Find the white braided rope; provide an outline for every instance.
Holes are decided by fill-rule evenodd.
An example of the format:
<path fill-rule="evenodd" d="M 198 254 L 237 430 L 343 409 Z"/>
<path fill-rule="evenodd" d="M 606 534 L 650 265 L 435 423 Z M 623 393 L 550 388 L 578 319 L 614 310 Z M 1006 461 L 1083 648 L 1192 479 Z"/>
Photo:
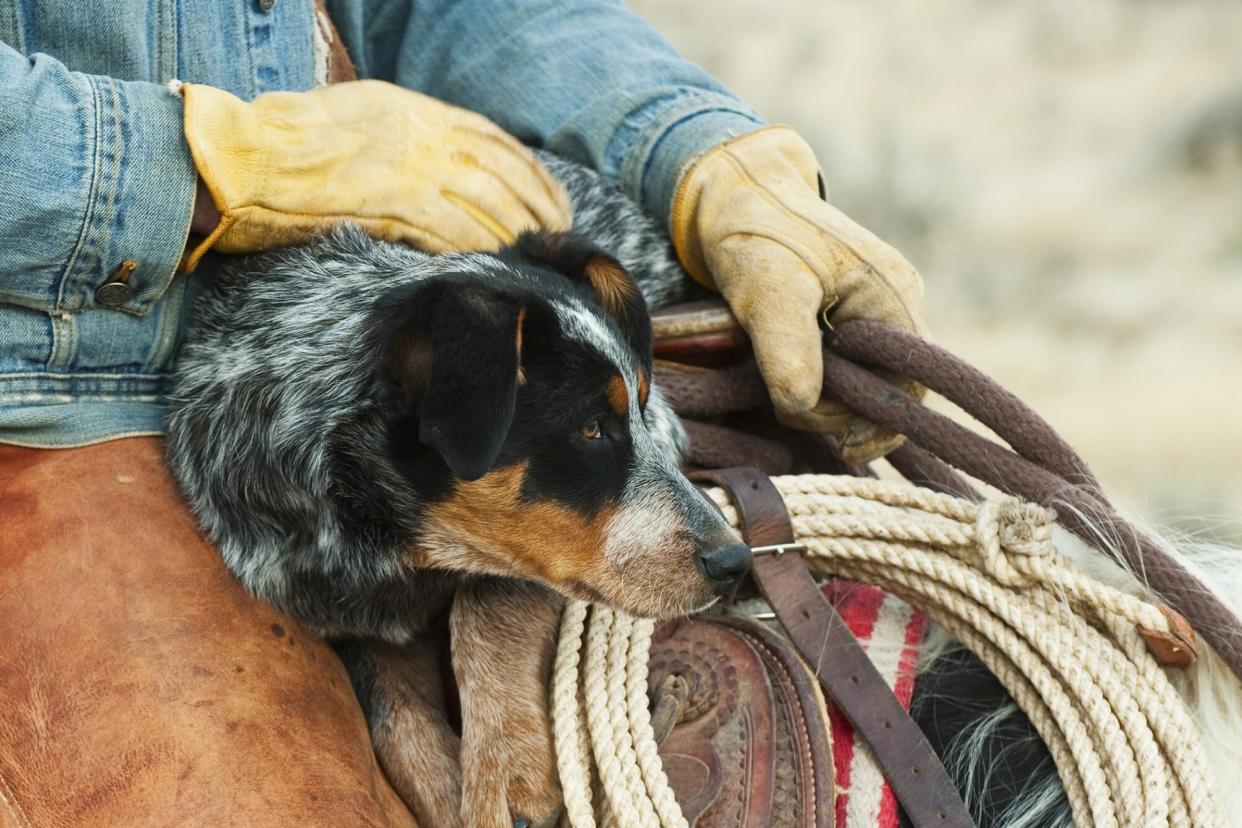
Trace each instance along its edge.
<path fill-rule="evenodd" d="M 789 510 L 796 537 L 807 546 L 810 563 L 820 571 L 879 585 L 920 608 L 969 647 L 1008 689 L 1047 745 L 1061 778 L 1077 826 L 1163 826 L 1208 828 L 1225 822 L 1208 770 L 1201 737 L 1187 709 L 1138 634 L 1137 627 L 1169 633 L 1169 621 L 1155 604 L 1112 588 L 1085 575 L 1052 545 L 1053 513 L 1011 498 L 979 504 L 902 483 L 825 474 L 773 478 Z M 568 822 L 576 828 L 597 825 L 678 828 L 686 825 L 663 772 L 651 728 L 646 696 L 647 662 L 653 625 L 595 605 L 571 601 L 563 621 L 553 686 L 553 721 Z M 724 490 L 707 490 L 734 528 L 738 516 Z"/>
<path fill-rule="evenodd" d="M 571 824 L 579 828 L 595 828 L 594 812 L 591 801 L 591 769 L 587 730 L 582 709 L 578 706 L 580 649 L 588 612 L 587 604 L 572 599 L 567 605 L 562 618 L 552 684 L 553 733 L 559 772 L 562 783 L 565 810 Z"/>
<path fill-rule="evenodd" d="M 689 828 L 665 776 L 652 730 L 647 695 L 647 666 L 654 621 L 632 618 L 603 606 L 570 600 L 564 613 L 552 685 L 553 732 L 568 821 L 575 828 L 602 826 L 661 826 L 665 828 Z M 579 683 L 579 667 L 584 651 L 583 682 Z M 593 795 L 597 782 L 600 796 Z"/>
<path fill-rule="evenodd" d="M 655 623 L 648 619 L 635 620 L 631 642 L 630 656 L 626 672 L 627 710 L 634 735 L 635 747 L 642 778 L 657 815 L 659 825 L 680 828 L 688 826 L 664 773 L 652 730 L 647 691 L 649 654 Z"/>
<path fill-rule="evenodd" d="M 630 727 L 630 714 L 626 690 L 629 666 L 628 657 L 635 619 L 623 613 L 615 613 L 613 633 L 609 638 L 607 656 L 607 684 L 608 714 L 613 730 L 612 739 L 622 772 L 622 784 L 627 788 L 634 807 L 634 824 L 643 828 L 659 828 L 659 823 L 651 799 L 648 795 L 638 762 Z"/>

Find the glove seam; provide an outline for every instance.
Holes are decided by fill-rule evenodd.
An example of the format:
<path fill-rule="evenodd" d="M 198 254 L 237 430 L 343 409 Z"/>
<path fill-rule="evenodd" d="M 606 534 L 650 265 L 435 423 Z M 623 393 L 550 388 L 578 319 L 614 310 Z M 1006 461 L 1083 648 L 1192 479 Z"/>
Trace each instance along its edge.
<path fill-rule="evenodd" d="M 678 183 L 670 205 L 669 234 L 679 259 L 692 278 L 706 288 L 721 292 L 706 264 L 706 253 L 701 242 L 698 259 L 703 260 L 701 273 L 697 262 L 691 262 L 692 257 L 683 252 L 683 241 L 696 223 L 698 206 L 702 188 L 696 181 L 701 166 L 716 154 L 729 158 L 737 167 L 739 163 L 731 148 L 739 142 L 764 133 L 788 131 L 797 134 L 788 124 L 771 124 L 746 134 L 732 137 L 685 161 L 678 176 Z M 693 208 L 683 207 L 690 198 L 695 202 Z M 688 211 L 688 216 L 681 218 Z"/>
<path fill-rule="evenodd" d="M 917 328 L 914 318 L 902 299 L 902 295 L 885 275 L 858 252 L 854 245 L 816 224 L 775 197 L 764 184 L 758 181 L 742 163 L 731 153 L 726 153 L 725 158 L 762 196 L 768 203 L 796 219 L 820 238 L 828 236 L 843 246 L 865 267 L 869 274 L 877 277 L 901 310 L 912 331 Z M 765 237 L 782 246 L 799 259 L 813 273 L 818 274 L 814 266 L 807 260 L 805 255 L 791 248 L 787 244 L 772 237 Z M 720 242 L 735 235 L 759 235 L 749 231 L 737 231 L 721 238 Z M 824 272 L 829 270 L 825 261 Z M 830 292 L 825 288 L 825 296 Z"/>
<path fill-rule="evenodd" d="M 262 203 L 251 203 L 231 208 L 226 215 L 235 216 L 239 213 L 247 211 L 262 211 L 277 215 L 311 219 L 326 219 L 340 223 L 351 222 L 360 225 L 364 222 L 382 221 L 406 227 L 423 232 L 424 228 L 420 225 L 412 223 L 408 219 L 395 217 L 385 214 L 368 214 L 312 213 L 297 211 L 277 209 Z M 425 231 L 432 235 L 437 235 L 432 231 Z"/>
<path fill-rule="evenodd" d="M 558 191 L 544 168 L 528 149 L 520 144 L 515 148 L 496 136 L 466 124 L 452 124 L 449 128 L 450 132 L 458 131 L 472 135 L 492 143 L 521 158 L 543 187 L 545 195 L 554 203 L 564 204 L 566 200 L 563 193 Z M 514 191 L 525 208 L 537 219 L 537 214 L 530 204 Z M 499 179 L 501 175 L 481 163 L 478 168 L 483 169 Z"/>
<path fill-rule="evenodd" d="M 193 272 L 204 257 L 235 222 L 235 215 L 231 212 L 221 213 L 219 222 L 212 232 L 191 250 L 187 250 L 178 267 L 178 272 L 184 274 Z"/>

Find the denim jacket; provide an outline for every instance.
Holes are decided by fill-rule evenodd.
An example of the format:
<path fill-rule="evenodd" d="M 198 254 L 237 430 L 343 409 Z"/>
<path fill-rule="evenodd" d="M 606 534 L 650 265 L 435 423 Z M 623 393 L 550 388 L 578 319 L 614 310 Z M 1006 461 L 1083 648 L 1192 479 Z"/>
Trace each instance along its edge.
<path fill-rule="evenodd" d="M 35 446 L 80 445 L 126 435 L 160 433 L 164 414 L 160 401 L 194 292 L 195 278 L 174 275 L 186 242 L 197 177 L 183 136 L 181 102 L 165 86 L 173 78 L 220 87 L 246 99 L 270 90 L 308 90 L 314 83 L 313 0 L 0 0 L 0 441 Z M 679 174 L 691 158 L 732 136 L 755 130 L 762 122 L 757 115 L 615 0 L 328 0 L 327 7 L 361 76 L 389 80 L 483 113 L 520 138 L 589 164 L 620 185 L 655 215 L 666 218 Z M 124 263 L 133 263 L 123 288 L 105 287 Z"/>

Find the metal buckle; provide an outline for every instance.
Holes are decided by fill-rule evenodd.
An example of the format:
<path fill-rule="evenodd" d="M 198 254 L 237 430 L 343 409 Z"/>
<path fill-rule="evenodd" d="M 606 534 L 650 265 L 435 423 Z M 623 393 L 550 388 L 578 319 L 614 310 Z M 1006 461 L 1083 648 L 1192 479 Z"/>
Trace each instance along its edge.
<path fill-rule="evenodd" d="M 770 554 L 781 555 L 787 552 L 805 552 L 807 549 L 804 543 L 792 542 L 786 543 L 752 547 L 751 549 L 752 555 L 759 555 Z"/>

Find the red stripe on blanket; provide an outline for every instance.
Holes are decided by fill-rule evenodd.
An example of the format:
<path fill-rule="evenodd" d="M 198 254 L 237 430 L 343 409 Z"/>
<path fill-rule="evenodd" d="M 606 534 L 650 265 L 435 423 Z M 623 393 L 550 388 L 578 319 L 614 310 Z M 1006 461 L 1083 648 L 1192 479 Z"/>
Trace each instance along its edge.
<path fill-rule="evenodd" d="M 911 702 L 920 647 L 927 630 L 927 619 L 923 613 L 912 609 L 912 617 L 906 628 L 905 646 L 903 649 L 896 683 L 894 689 L 895 694 L 904 707 L 908 710 Z"/>
<path fill-rule="evenodd" d="M 826 598 L 836 609 L 852 633 L 862 641 L 869 638 L 884 598 L 884 591 L 869 585 L 841 580 L 830 580 L 822 585 L 821 589 Z M 853 727 L 837 707 L 829 701 L 828 705 L 834 757 L 835 782 L 838 794 L 835 801 L 835 823 L 839 828 L 847 824 L 848 791 L 851 783 L 851 770 L 853 765 L 855 736 Z"/>
<path fill-rule="evenodd" d="M 822 591 L 866 650 L 877 644 L 873 658 L 886 680 L 890 681 L 900 702 L 908 709 L 912 694 L 919 647 L 926 630 L 926 617 L 921 613 L 875 586 L 835 579 L 822 584 Z M 889 785 L 882 779 L 868 751 L 857 749 L 858 743 L 852 726 L 836 706 L 829 701 L 829 716 L 833 745 L 837 793 L 835 812 L 837 828 L 897 828 L 899 814 L 896 799 Z"/>

